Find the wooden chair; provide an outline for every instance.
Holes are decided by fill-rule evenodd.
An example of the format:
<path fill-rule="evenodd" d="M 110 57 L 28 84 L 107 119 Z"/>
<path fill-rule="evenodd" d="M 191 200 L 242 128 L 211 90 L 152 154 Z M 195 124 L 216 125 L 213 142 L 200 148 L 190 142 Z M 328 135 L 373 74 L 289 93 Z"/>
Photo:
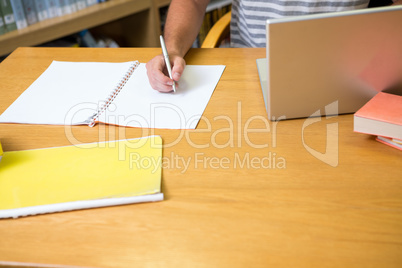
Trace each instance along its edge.
<path fill-rule="evenodd" d="M 208 33 L 206 37 L 201 46 L 201 48 L 214 48 L 219 47 L 223 39 L 224 39 L 228 36 L 230 32 L 230 28 L 231 12 L 228 12 L 215 23 Z"/>

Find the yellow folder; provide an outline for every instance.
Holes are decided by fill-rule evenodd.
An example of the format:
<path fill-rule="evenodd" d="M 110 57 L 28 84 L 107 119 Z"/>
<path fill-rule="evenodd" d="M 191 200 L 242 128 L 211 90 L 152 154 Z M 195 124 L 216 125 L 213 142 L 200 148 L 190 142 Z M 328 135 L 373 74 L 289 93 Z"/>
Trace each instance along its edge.
<path fill-rule="evenodd" d="M 158 201 L 163 199 L 163 195 L 160 191 L 161 185 L 162 139 L 157 135 L 144 138 L 85 144 L 53 148 L 19 151 L 3 152 L 0 162 L 0 218 L 15 217 L 61 211 L 151 201 Z"/>

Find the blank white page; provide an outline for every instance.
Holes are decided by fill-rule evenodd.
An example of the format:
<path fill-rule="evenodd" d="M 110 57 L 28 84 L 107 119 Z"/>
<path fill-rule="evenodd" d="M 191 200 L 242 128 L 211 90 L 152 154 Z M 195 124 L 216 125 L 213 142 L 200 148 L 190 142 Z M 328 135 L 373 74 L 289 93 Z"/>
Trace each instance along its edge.
<path fill-rule="evenodd" d="M 151 128 L 182 129 L 195 129 L 226 66 L 220 65 L 187 65 L 175 93 L 161 93 L 153 89 L 149 83 L 146 71 L 145 64 L 140 64 L 121 92 L 115 100 L 113 105 L 107 110 L 101 121 L 108 123 L 124 126 Z"/>

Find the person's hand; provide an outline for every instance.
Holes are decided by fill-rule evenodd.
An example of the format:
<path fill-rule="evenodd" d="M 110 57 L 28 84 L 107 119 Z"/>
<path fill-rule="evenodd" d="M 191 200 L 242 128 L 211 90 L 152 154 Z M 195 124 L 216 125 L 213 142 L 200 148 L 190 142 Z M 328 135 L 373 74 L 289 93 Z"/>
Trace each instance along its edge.
<path fill-rule="evenodd" d="M 160 92 L 171 92 L 173 83 L 177 83 L 180 79 L 185 67 L 185 60 L 181 57 L 177 55 L 171 54 L 173 55 L 169 55 L 170 61 L 172 65 L 172 75 L 173 79 L 170 79 L 168 74 L 163 55 L 159 55 L 150 60 L 146 65 L 148 78 L 151 85 L 153 89 L 157 90 Z"/>

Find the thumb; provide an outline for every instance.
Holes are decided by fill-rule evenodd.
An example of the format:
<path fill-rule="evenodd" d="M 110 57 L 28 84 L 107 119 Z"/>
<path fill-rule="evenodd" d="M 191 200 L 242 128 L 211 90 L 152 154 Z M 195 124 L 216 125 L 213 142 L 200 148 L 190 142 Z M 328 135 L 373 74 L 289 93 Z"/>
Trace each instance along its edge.
<path fill-rule="evenodd" d="M 185 68 L 186 63 L 185 63 L 184 59 L 178 56 L 176 57 L 174 57 L 173 61 L 172 76 L 174 81 L 179 81 L 183 72 Z"/>

